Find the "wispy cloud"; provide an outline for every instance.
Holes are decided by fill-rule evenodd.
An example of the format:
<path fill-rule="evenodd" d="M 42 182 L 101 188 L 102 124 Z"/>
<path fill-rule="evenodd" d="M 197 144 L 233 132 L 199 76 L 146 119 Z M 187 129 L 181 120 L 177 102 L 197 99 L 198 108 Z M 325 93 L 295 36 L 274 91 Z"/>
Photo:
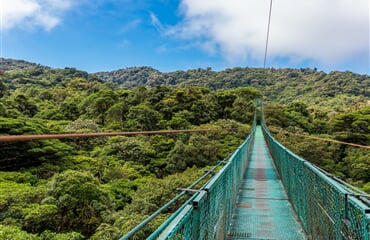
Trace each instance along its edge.
<path fill-rule="evenodd" d="M 156 15 L 152 12 L 150 14 L 151 24 L 158 30 L 156 31 L 162 32 L 164 28 L 163 24 L 160 21 Z"/>
<path fill-rule="evenodd" d="M 120 33 L 125 33 L 133 29 L 134 29 L 138 28 L 142 21 L 140 20 L 142 19 L 136 18 L 138 19 L 131 20 L 131 21 L 127 23 L 121 28 Z"/>
<path fill-rule="evenodd" d="M 131 41 L 130 41 L 126 39 L 122 40 L 118 45 L 119 50 L 120 49 L 124 49 L 130 46 L 131 45 Z"/>
<path fill-rule="evenodd" d="M 284 58 L 292 61 L 312 61 L 328 65 L 338 64 L 362 56 L 369 56 L 369 0 L 312 0 L 308 1 L 300 0 L 293 1 L 289 0 L 273 1 L 273 7 L 270 38 L 269 53 L 270 58 Z M 201 41 L 207 52 L 219 51 L 224 57 L 230 61 L 250 60 L 257 61 L 262 61 L 268 20 L 269 1 L 253 0 L 231 0 L 227 1 L 215 0 L 182 0 L 180 10 L 183 16 L 182 22 L 168 30 L 166 34 L 190 41 Z"/>
<path fill-rule="evenodd" d="M 62 18 L 61 17 L 64 12 L 72 7 L 73 0 L 5 0 L 1 0 L 2 8 L 2 18 L 4 31 L 15 28 L 33 28 L 36 26 L 44 28 L 47 31 L 49 31 L 62 22 Z"/>

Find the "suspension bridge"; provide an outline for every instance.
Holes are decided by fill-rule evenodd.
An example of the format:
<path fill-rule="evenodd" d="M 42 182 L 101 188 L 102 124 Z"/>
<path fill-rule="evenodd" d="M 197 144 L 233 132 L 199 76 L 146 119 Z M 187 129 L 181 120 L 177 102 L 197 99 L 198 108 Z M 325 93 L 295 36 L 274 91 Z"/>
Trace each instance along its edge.
<path fill-rule="evenodd" d="M 185 194 L 190 192 L 192 194 L 186 202 L 154 232 L 147 239 L 242 239 L 269 239 L 289 239 L 293 240 L 308 239 L 329 240 L 333 239 L 370 240 L 370 196 L 296 155 L 273 138 L 269 132 L 262 117 L 262 122 L 255 119 L 253 128 L 250 134 L 243 144 L 232 154 L 222 168 L 199 189 L 192 188 L 210 172 L 208 172 L 186 189 L 182 189 L 180 194 L 120 239 L 135 239 L 135 234 L 143 228 L 150 221 Z"/>

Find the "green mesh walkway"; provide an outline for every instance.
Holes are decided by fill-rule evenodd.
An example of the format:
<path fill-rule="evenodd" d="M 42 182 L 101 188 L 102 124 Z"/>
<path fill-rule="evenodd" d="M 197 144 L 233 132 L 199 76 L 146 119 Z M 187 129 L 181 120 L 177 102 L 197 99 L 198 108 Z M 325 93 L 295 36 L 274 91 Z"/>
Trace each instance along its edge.
<path fill-rule="evenodd" d="M 226 239 L 290 239 L 294 240 L 305 239 L 303 231 L 288 200 L 282 184 L 277 174 L 273 165 L 272 160 L 262 133 L 261 127 L 257 125 L 254 143 L 252 150 L 252 154 L 250 162 L 239 190 L 239 194 L 234 212 L 232 216 L 230 228 Z"/>

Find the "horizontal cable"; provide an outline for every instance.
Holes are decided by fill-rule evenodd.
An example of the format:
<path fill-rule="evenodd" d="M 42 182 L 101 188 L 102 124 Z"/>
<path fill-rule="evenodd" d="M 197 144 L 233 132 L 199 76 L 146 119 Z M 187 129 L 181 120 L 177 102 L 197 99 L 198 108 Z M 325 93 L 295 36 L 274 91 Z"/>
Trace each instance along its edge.
<path fill-rule="evenodd" d="M 336 143 L 340 144 L 347 145 L 360 148 L 370 149 L 370 146 L 363 145 L 351 143 L 340 141 L 332 139 L 318 137 L 310 135 L 304 134 L 302 134 L 291 132 L 284 130 L 272 127 L 268 127 L 268 128 L 276 131 L 290 134 L 304 137 L 318 140 L 323 141 Z"/>
<path fill-rule="evenodd" d="M 57 134 L 52 134 L 30 135 L 12 135 L 0 136 L 0 142 L 5 142 L 26 141 L 36 140 L 53 139 L 76 138 L 102 137 L 105 136 L 126 136 L 143 135 L 166 134 L 188 133 L 205 132 L 213 132 L 227 130 L 236 130 L 236 128 L 223 128 L 221 129 L 198 129 L 176 130 L 169 130 L 147 131 L 123 132 L 110 132 L 88 133 L 79 133 Z"/>

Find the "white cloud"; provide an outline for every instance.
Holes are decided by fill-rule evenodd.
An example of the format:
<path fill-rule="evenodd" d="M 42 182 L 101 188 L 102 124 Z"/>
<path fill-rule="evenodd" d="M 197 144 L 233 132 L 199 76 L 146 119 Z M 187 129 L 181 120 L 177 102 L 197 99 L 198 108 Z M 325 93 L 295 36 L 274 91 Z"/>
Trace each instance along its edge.
<path fill-rule="evenodd" d="M 369 0 L 360 0 L 274 0 L 273 4 L 269 51 L 269 58 L 288 58 L 291 62 L 312 61 L 328 66 L 342 63 L 348 60 L 369 55 Z M 210 53 L 216 49 L 229 61 L 252 60 L 262 62 L 265 46 L 269 6 L 270 0 L 182 0 L 180 10 L 184 17 L 182 22 L 168 30 L 168 34 L 174 36 L 191 41 L 202 41 Z"/>
<path fill-rule="evenodd" d="M 163 26 L 159 19 L 158 18 L 155 14 L 151 12 L 150 14 L 151 24 L 160 32 L 162 32 L 163 28 Z"/>
<path fill-rule="evenodd" d="M 60 24 L 61 20 L 61 15 L 72 6 L 72 0 L 0 0 L 1 4 L 2 24 L 4 29 L 7 30 L 15 28 L 32 28 L 36 26 L 41 27 L 48 31 Z"/>

